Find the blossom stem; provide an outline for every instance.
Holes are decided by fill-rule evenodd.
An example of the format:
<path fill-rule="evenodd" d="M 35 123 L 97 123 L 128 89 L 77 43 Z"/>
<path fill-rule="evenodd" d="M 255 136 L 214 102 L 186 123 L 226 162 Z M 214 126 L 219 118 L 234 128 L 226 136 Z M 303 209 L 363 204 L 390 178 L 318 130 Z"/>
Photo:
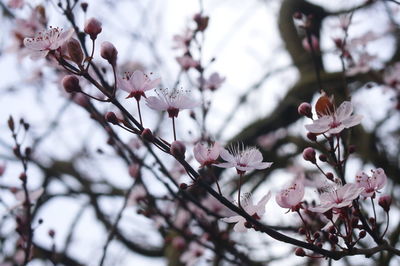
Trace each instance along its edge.
<path fill-rule="evenodd" d="M 298 211 L 297 209 L 297 212 L 302 221 L 304 225 L 304 227 L 306 231 L 306 237 L 308 241 L 312 242 L 310 235 L 310 233 L 308 229 L 307 223 L 306 222 L 302 216 L 299 209 Z"/>
<path fill-rule="evenodd" d="M 371 202 L 373 210 L 375 222 L 376 222 L 376 212 L 374 202 L 373 197 L 371 197 Z"/>
<path fill-rule="evenodd" d="M 382 235 L 381 234 L 381 238 L 382 240 L 385 235 L 388 229 L 389 223 L 389 212 L 386 212 L 387 216 L 387 220 L 386 227 Z"/>
<path fill-rule="evenodd" d="M 172 117 L 172 123 L 173 129 L 174 141 L 176 141 L 176 132 L 175 123 L 175 119 L 176 118 Z"/>
<path fill-rule="evenodd" d="M 138 100 L 136 100 L 137 104 L 137 107 L 140 121 L 140 125 L 143 126 L 142 118 L 141 113 L 140 105 Z"/>
<path fill-rule="evenodd" d="M 95 40 L 92 40 L 92 49 L 90 57 L 88 58 L 88 62 L 86 67 L 85 70 L 87 72 L 89 68 L 89 67 L 91 64 L 92 59 L 93 59 L 95 48 Z"/>
<path fill-rule="evenodd" d="M 241 203 L 241 191 L 242 179 L 242 175 L 244 174 L 239 174 L 239 179 L 238 194 L 238 204 L 239 208 L 242 208 Z"/>

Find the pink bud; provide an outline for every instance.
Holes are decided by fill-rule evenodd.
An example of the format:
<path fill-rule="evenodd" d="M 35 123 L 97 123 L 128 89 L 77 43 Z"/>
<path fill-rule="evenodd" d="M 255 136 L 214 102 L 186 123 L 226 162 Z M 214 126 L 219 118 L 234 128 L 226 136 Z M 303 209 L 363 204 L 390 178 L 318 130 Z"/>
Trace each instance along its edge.
<path fill-rule="evenodd" d="M 310 147 L 309 147 L 305 149 L 304 148 L 303 155 L 304 160 L 309 161 L 314 164 L 316 163 L 316 153 L 314 149 Z"/>
<path fill-rule="evenodd" d="M 140 167 L 139 164 L 135 163 L 129 166 L 129 175 L 133 178 L 137 178 L 139 174 Z"/>
<path fill-rule="evenodd" d="M 81 65 L 84 55 L 80 44 L 79 41 L 74 38 L 70 38 L 67 43 L 67 45 L 68 53 L 72 61 L 74 61 L 76 64 Z"/>
<path fill-rule="evenodd" d="M 154 140 L 154 136 L 152 132 L 149 128 L 146 128 L 142 131 L 141 136 L 143 139 L 148 141 L 151 142 Z"/>
<path fill-rule="evenodd" d="M 184 238 L 180 237 L 174 237 L 173 241 L 172 239 L 172 244 L 175 249 L 179 250 L 183 250 L 185 246 L 185 242 Z"/>
<path fill-rule="evenodd" d="M 296 248 L 295 253 L 296 257 L 297 256 L 303 257 L 307 255 L 306 254 L 304 250 L 305 249 L 300 248 Z"/>
<path fill-rule="evenodd" d="M 389 212 L 392 201 L 392 200 L 391 196 L 387 195 L 380 197 L 378 203 L 385 211 L 385 212 Z"/>
<path fill-rule="evenodd" d="M 186 147 L 185 146 L 181 141 L 173 141 L 170 148 L 170 153 L 175 157 L 180 158 L 184 158 L 185 156 Z"/>
<path fill-rule="evenodd" d="M 79 84 L 79 80 L 76 76 L 72 75 L 66 75 L 62 80 L 62 84 L 66 92 L 71 93 L 76 92 L 80 92 L 81 90 L 81 88 Z"/>
<path fill-rule="evenodd" d="M 85 22 L 84 32 L 88 34 L 92 40 L 94 40 L 96 39 L 98 34 L 101 33 L 102 29 L 102 23 L 96 19 L 95 18 L 91 18 Z"/>
<path fill-rule="evenodd" d="M 311 105 L 308 103 L 304 102 L 300 104 L 298 108 L 298 113 L 301 115 L 311 118 L 312 116 L 312 110 L 311 112 L 312 108 Z"/>
<path fill-rule="evenodd" d="M 117 117 L 114 112 L 107 112 L 105 116 L 106 121 L 112 124 L 117 125 L 118 125 L 119 121 Z"/>
<path fill-rule="evenodd" d="M 105 59 L 113 66 L 117 65 L 116 64 L 117 56 L 118 52 L 112 43 L 106 41 L 101 44 L 101 46 L 100 55 Z"/>

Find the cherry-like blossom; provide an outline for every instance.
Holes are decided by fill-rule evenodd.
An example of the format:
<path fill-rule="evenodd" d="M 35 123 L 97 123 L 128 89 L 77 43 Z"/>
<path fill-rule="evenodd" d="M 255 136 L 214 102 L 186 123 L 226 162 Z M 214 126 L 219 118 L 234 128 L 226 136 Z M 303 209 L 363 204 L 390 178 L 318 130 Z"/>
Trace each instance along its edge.
<path fill-rule="evenodd" d="M 203 85 L 201 86 L 205 89 L 207 89 L 213 91 L 218 89 L 224 83 L 226 79 L 225 77 L 221 77 L 216 71 L 215 73 L 211 74 L 208 79 L 204 79 L 199 78 L 199 83 Z"/>
<path fill-rule="evenodd" d="M 241 205 L 244 210 L 245 211 L 256 219 L 258 220 L 261 219 L 265 212 L 265 207 L 266 203 L 270 200 L 271 194 L 269 191 L 255 206 L 253 202 L 251 195 L 247 197 L 243 200 Z M 233 229 L 234 229 L 235 232 L 246 232 L 247 230 L 246 225 L 245 227 L 246 220 L 245 218 L 239 215 L 236 215 L 229 217 L 221 219 L 225 222 L 230 223 L 236 223 Z"/>
<path fill-rule="evenodd" d="M 204 253 L 205 252 L 205 248 L 201 245 L 198 243 L 194 241 L 192 241 L 189 245 L 188 249 L 181 255 L 180 260 L 184 265 L 188 266 L 192 266 L 196 264 Z"/>
<path fill-rule="evenodd" d="M 48 53 L 59 48 L 70 38 L 71 38 L 74 33 L 74 29 L 70 29 L 66 31 L 57 27 L 50 27 L 50 29 L 37 33 L 33 38 L 24 38 L 24 45 L 29 49 L 33 50 L 31 57 L 35 59 L 47 56 Z"/>
<path fill-rule="evenodd" d="M 293 209 L 300 203 L 304 196 L 305 191 L 304 190 L 304 186 L 303 181 L 299 178 L 283 189 L 277 194 L 276 195 L 275 199 L 278 205 L 283 208 L 288 208 Z"/>
<path fill-rule="evenodd" d="M 202 167 L 210 165 L 216 163 L 219 156 L 222 148 L 221 147 L 218 143 L 214 143 L 214 145 L 210 146 L 206 145 L 203 143 L 197 143 L 194 147 L 193 151 L 195 159 L 200 163 L 200 167 Z"/>
<path fill-rule="evenodd" d="M 374 196 L 377 191 L 383 188 L 386 183 L 387 179 L 387 177 L 383 169 L 379 168 L 375 170 L 371 170 L 372 174 L 372 176 L 370 176 L 363 172 L 358 173 L 356 176 L 356 185 L 361 188 L 364 188 L 364 191 L 360 194 L 365 197 L 370 197 Z"/>
<path fill-rule="evenodd" d="M 351 102 L 345 101 L 334 111 L 326 115 L 322 116 L 316 120 L 311 124 L 305 126 L 308 131 L 312 133 L 318 134 L 325 133 L 336 134 L 340 133 L 343 129 L 352 127 L 361 123 L 362 117 L 361 115 L 352 115 L 353 111 L 353 107 Z"/>
<path fill-rule="evenodd" d="M 310 211 L 315 212 L 323 213 L 331 209 L 337 209 L 350 206 L 353 200 L 360 196 L 360 195 L 364 190 L 364 188 L 361 188 L 354 184 L 349 183 L 342 186 L 337 187 L 333 186 L 328 189 L 331 191 L 324 191 L 320 196 L 320 200 L 321 202 L 319 206 L 309 208 Z"/>
<path fill-rule="evenodd" d="M 187 55 L 183 55 L 185 56 L 177 57 L 176 59 L 179 64 L 183 70 L 187 71 L 188 70 L 191 68 L 195 68 L 199 66 L 200 65 L 199 61 L 194 60 L 191 56 Z"/>
<path fill-rule="evenodd" d="M 247 171 L 265 169 L 271 166 L 273 164 L 270 162 L 263 162 L 263 157 L 261 153 L 258 149 L 253 147 L 245 149 L 238 144 L 237 146 L 231 146 L 228 150 L 223 148 L 220 154 L 221 158 L 227 162 L 215 164 L 217 166 L 222 168 L 226 168 L 235 167 L 238 173 L 239 174 L 243 174 Z"/>
<path fill-rule="evenodd" d="M 183 49 L 184 52 L 186 52 L 189 50 L 189 46 L 191 41 L 193 37 L 193 30 L 187 28 L 182 35 L 175 35 L 173 36 L 173 40 L 175 44 L 173 47 L 173 49 Z"/>
<path fill-rule="evenodd" d="M 159 89 L 161 90 L 156 90 L 157 96 L 151 96 L 146 99 L 146 104 L 151 108 L 158 111 L 167 111 L 170 118 L 177 117 L 180 110 L 185 109 L 191 109 L 197 107 L 200 103 L 191 98 L 187 92 L 180 90 L 176 90 L 170 91 L 167 89 Z"/>
<path fill-rule="evenodd" d="M 144 74 L 141 70 L 137 70 L 132 73 L 126 73 L 123 77 L 118 79 L 119 88 L 123 90 L 128 92 L 130 94 L 125 98 L 130 98 L 134 97 L 138 102 L 142 96 L 146 98 L 145 92 L 154 88 L 160 84 L 161 80 L 162 79 L 158 78 L 151 80 L 148 75 Z"/>

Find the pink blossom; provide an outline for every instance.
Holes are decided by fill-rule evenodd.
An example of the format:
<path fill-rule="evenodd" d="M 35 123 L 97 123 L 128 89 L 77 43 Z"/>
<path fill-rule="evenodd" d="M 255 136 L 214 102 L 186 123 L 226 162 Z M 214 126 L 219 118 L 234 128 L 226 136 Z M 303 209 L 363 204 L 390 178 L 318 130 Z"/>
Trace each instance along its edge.
<path fill-rule="evenodd" d="M 318 134 L 325 133 L 336 134 L 340 133 L 343 129 L 352 127 L 361 123 L 362 117 L 361 115 L 352 115 L 353 111 L 353 107 L 350 101 L 345 101 L 333 112 L 327 115 L 324 115 L 316 120 L 311 124 L 305 126 L 308 131 L 312 133 Z"/>
<path fill-rule="evenodd" d="M 121 89 L 128 92 L 130 94 L 126 97 L 129 98 L 134 97 L 138 102 L 142 96 L 146 98 L 145 91 L 147 91 L 154 88 L 160 84 L 161 80 L 160 78 L 155 79 L 151 80 L 148 75 L 144 74 L 141 70 L 137 70 L 133 73 L 125 73 L 124 77 L 118 79 L 118 84 Z"/>
<path fill-rule="evenodd" d="M 25 3 L 25 1 L 23 0 L 9 0 L 7 6 L 8 4 L 8 7 L 17 9 L 18 8 L 22 8 Z"/>
<path fill-rule="evenodd" d="M 202 143 L 197 143 L 194 147 L 193 151 L 195 159 L 200 163 L 200 167 L 202 167 L 210 165 L 215 163 L 219 156 L 220 155 L 221 147 L 218 143 L 214 143 L 214 145 L 210 146 L 208 146 Z"/>
<path fill-rule="evenodd" d="M 134 187 L 131 192 L 128 199 L 127 206 L 132 206 L 136 205 L 139 201 L 144 199 L 147 197 L 147 193 L 145 189 L 142 185 L 138 185 Z"/>
<path fill-rule="evenodd" d="M 201 245 L 198 243 L 194 241 L 192 241 L 189 245 L 188 249 L 181 255 L 180 260 L 184 265 L 188 266 L 192 266 L 196 264 L 204 253 L 205 252 L 205 248 Z"/>
<path fill-rule="evenodd" d="M 300 203 L 304 196 L 305 191 L 304 190 L 304 185 L 301 179 L 296 179 L 295 181 L 291 183 L 291 184 L 280 191 L 276 196 L 276 201 L 280 207 L 293 209 Z"/>
<path fill-rule="evenodd" d="M 176 59 L 177 61 L 180 65 L 182 69 L 186 71 L 190 69 L 191 68 L 195 68 L 199 66 L 200 65 L 199 61 L 194 60 L 191 56 L 187 55 L 183 55 L 185 56 L 177 57 Z"/>
<path fill-rule="evenodd" d="M 9 208 L 9 210 L 13 210 L 22 207 L 26 200 L 25 193 L 23 190 L 19 190 L 15 195 L 17 202 L 16 204 Z M 28 192 L 29 201 L 32 203 L 36 202 L 44 192 L 44 190 L 42 187 L 35 190 L 31 191 Z"/>
<path fill-rule="evenodd" d="M 203 88 L 206 89 L 213 91 L 219 88 L 224 83 L 226 79 L 225 77 L 221 77 L 218 73 L 214 72 L 216 73 L 211 74 L 209 78 L 201 80 L 201 78 L 199 78 L 199 81 Z"/>
<path fill-rule="evenodd" d="M 173 36 L 173 40 L 175 43 L 176 44 L 172 47 L 175 49 L 183 49 L 185 53 L 186 52 L 189 50 L 189 46 L 191 41 L 193 37 L 193 30 L 189 29 L 186 29 L 182 35 L 175 35 Z"/>
<path fill-rule="evenodd" d="M 241 204 L 242 208 L 250 215 L 254 217 L 254 218 L 258 220 L 261 219 L 265 212 L 265 207 L 266 203 L 270 200 L 271 194 L 269 191 L 257 204 L 258 205 L 254 205 L 252 199 L 251 195 L 250 195 L 243 200 Z M 239 215 L 236 215 L 229 217 L 221 219 L 225 222 L 230 223 L 236 223 L 233 229 L 234 229 L 235 232 L 246 232 L 247 230 L 246 225 L 245 227 L 246 220 L 245 218 Z"/>
<path fill-rule="evenodd" d="M 148 97 L 146 100 L 147 105 L 151 108 L 158 111 L 167 111 L 170 117 L 177 117 L 180 110 L 185 109 L 191 109 L 198 106 L 200 104 L 194 100 L 185 92 L 181 90 L 176 90 L 170 91 L 167 89 L 156 90 L 157 97 L 153 96 Z"/>
<path fill-rule="evenodd" d="M 220 154 L 221 158 L 227 162 L 215 164 L 219 167 L 224 168 L 236 167 L 238 174 L 243 174 L 247 171 L 250 171 L 255 169 L 259 170 L 267 168 L 273 164 L 270 162 L 262 162 L 263 158 L 261 153 L 258 149 L 253 147 L 245 149 L 238 144 L 237 146 L 231 146 L 229 150 L 223 149 Z"/>
<path fill-rule="evenodd" d="M 364 190 L 364 188 L 361 188 L 354 184 L 349 183 L 342 186 L 337 187 L 333 186 L 329 187 L 330 191 L 324 192 L 320 195 L 320 201 L 321 201 L 320 205 L 315 207 L 309 208 L 310 211 L 315 212 L 323 213 L 333 208 L 337 209 L 350 206 L 353 200 L 357 198 Z"/>
<path fill-rule="evenodd" d="M 31 56 L 32 58 L 36 59 L 44 57 L 51 51 L 55 50 L 59 48 L 74 34 L 74 30 L 72 28 L 67 31 L 63 31 L 63 29 L 50 27 L 51 29 L 37 33 L 33 38 L 25 38 L 24 43 L 25 47 L 34 51 Z"/>
<path fill-rule="evenodd" d="M 383 169 L 379 168 L 375 170 L 371 170 L 372 174 L 372 176 L 368 176 L 365 172 L 361 172 L 356 175 L 356 185 L 361 188 L 364 188 L 364 190 L 361 194 L 362 196 L 367 197 L 373 197 L 378 190 L 383 188 L 386 183 L 387 179 L 387 177 Z"/>

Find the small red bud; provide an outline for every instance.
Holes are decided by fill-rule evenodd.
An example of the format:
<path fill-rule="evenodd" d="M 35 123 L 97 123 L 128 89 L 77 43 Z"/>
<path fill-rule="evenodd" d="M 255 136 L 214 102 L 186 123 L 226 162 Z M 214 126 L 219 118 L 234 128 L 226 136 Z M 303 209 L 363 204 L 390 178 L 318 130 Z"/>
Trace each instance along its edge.
<path fill-rule="evenodd" d="M 314 133 L 308 132 L 307 134 L 307 138 L 312 141 L 316 141 L 317 139 L 317 135 Z"/>
<path fill-rule="evenodd" d="M 338 240 L 337 236 L 333 235 L 332 233 L 330 236 L 329 234 L 329 240 L 333 243 L 337 243 L 338 241 Z"/>
<path fill-rule="evenodd" d="M 181 183 L 179 186 L 181 190 L 186 190 L 188 186 L 186 183 Z"/>
<path fill-rule="evenodd" d="M 84 27 L 84 32 L 88 34 L 92 40 L 94 40 L 98 37 L 96 36 L 102 32 L 102 23 L 96 19 L 95 18 L 91 18 L 87 20 Z"/>
<path fill-rule="evenodd" d="M 106 121 L 112 124 L 117 125 L 118 125 L 119 121 L 119 120 L 115 114 L 114 112 L 107 112 L 105 116 Z"/>
<path fill-rule="evenodd" d="M 305 228 L 301 227 L 300 227 L 298 231 L 299 234 L 304 235 L 306 232 Z"/>
<path fill-rule="evenodd" d="M 84 57 L 82 49 L 80 44 L 79 41 L 74 38 L 70 38 L 67 43 L 67 47 L 68 53 L 72 61 L 74 62 L 79 66 L 81 65 Z"/>
<path fill-rule="evenodd" d="M 12 116 L 10 114 L 8 121 L 8 126 L 11 131 L 14 131 L 15 127 L 14 121 Z"/>
<path fill-rule="evenodd" d="M 310 147 L 309 147 L 305 149 L 304 148 L 303 155 L 304 160 L 309 161 L 314 164 L 316 163 L 316 153 L 314 149 Z"/>
<path fill-rule="evenodd" d="M 62 80 L 62 84 L 66 92 L 71 93 L 76 92 L 80 92 L 81 90 L 81 88 L 79 84 L 79 80 L 76 76 L 72 75 L 66 75 Z"/>
<path fill-rule="evenodd" d="M 307 117 L 310 118 L 312 117 L 312 110 L 311 112 L 312 108 L 311 105 L 308 103 L 304 102 L 300 104 L 298 108 L 298 112 L 299 114 Z"/>
<path fill-rule="evenodd" d="M 20 174 L 19 179 L 24 182 L 26 181 L 27 177 L 26 172 L 25 174 L 24 172 Z"/>
<path fill-rule="evenodd" d="M 378 203 L 384 210 L 385 212 L 389 212 L 392 201 L 392 197 L 388 195 L 386 195 L 381 197 L 380 196 Z"/>
<path fill-rule="evenodd" d="M 366 231 L 363 230 L 359 232 L 359 238 L 364 238 L 366 235 Z"/>
<path fill-rule="evenodd" d="M 85 12 L 86 12 L 88 7 L 88 3 L 87 2 L 83 2 L 81 3 L 81 7 L 84 13 Z"/>
<path fill-rule="evenodd" d="M 371 217 L 368 219 L 368 220 L 371 225 L 374 226 L 375 226 L 376 222 L 375 218 Z"/>
<path fill-rule="evenodd" d="M 117 50 L 112 43 L 106 41 L 101 44 L 100 53 L 101 57 L 107 60 L 111 65 L 115 67 L 116 65 L 118 51 Z"/>
<path fill-rule="evenodd" d="M 55 234 L 55 231 L 52 229 L 51 228 L 48 232 L 48 235 L 52 238 L 54 238 Z"/>
<path fill-rule="evenodd" d="M 170 152 L 174 157 L 179 158 L 184 158 L 185 156 L 186 148 L 184 144 L 180 141 L 175 141 L 171 143 Z"/>
<path fill-rule="evenodd" d="M 328 179 L 332 181 L 334 180 L 334 176 L 332 172 L 330 172 L 326 173 L 327 180 Z"/>
<path fill-rule="evenodd" d="M 142 131 L 141 136 L 143 139 L 148 141 L 151 142 L 154 140 L 154 136 L 152 132 L 149 128 L 146 128 Z"/>
<path fill-rule="evenodd" d="M 319 154 L 319 160 L 323 162 L 326 162 L 327 160 L 327 156 L 325 154 L 321 154 L 320 156 Z"/>
<path fill-rule="evenodd" d="M 303 257 L 307 255 L 306 254 L 304 250 L 305 249 L 300 248 L 296 248 L 295 253 L 296 257 L 297 256 Z"/>

